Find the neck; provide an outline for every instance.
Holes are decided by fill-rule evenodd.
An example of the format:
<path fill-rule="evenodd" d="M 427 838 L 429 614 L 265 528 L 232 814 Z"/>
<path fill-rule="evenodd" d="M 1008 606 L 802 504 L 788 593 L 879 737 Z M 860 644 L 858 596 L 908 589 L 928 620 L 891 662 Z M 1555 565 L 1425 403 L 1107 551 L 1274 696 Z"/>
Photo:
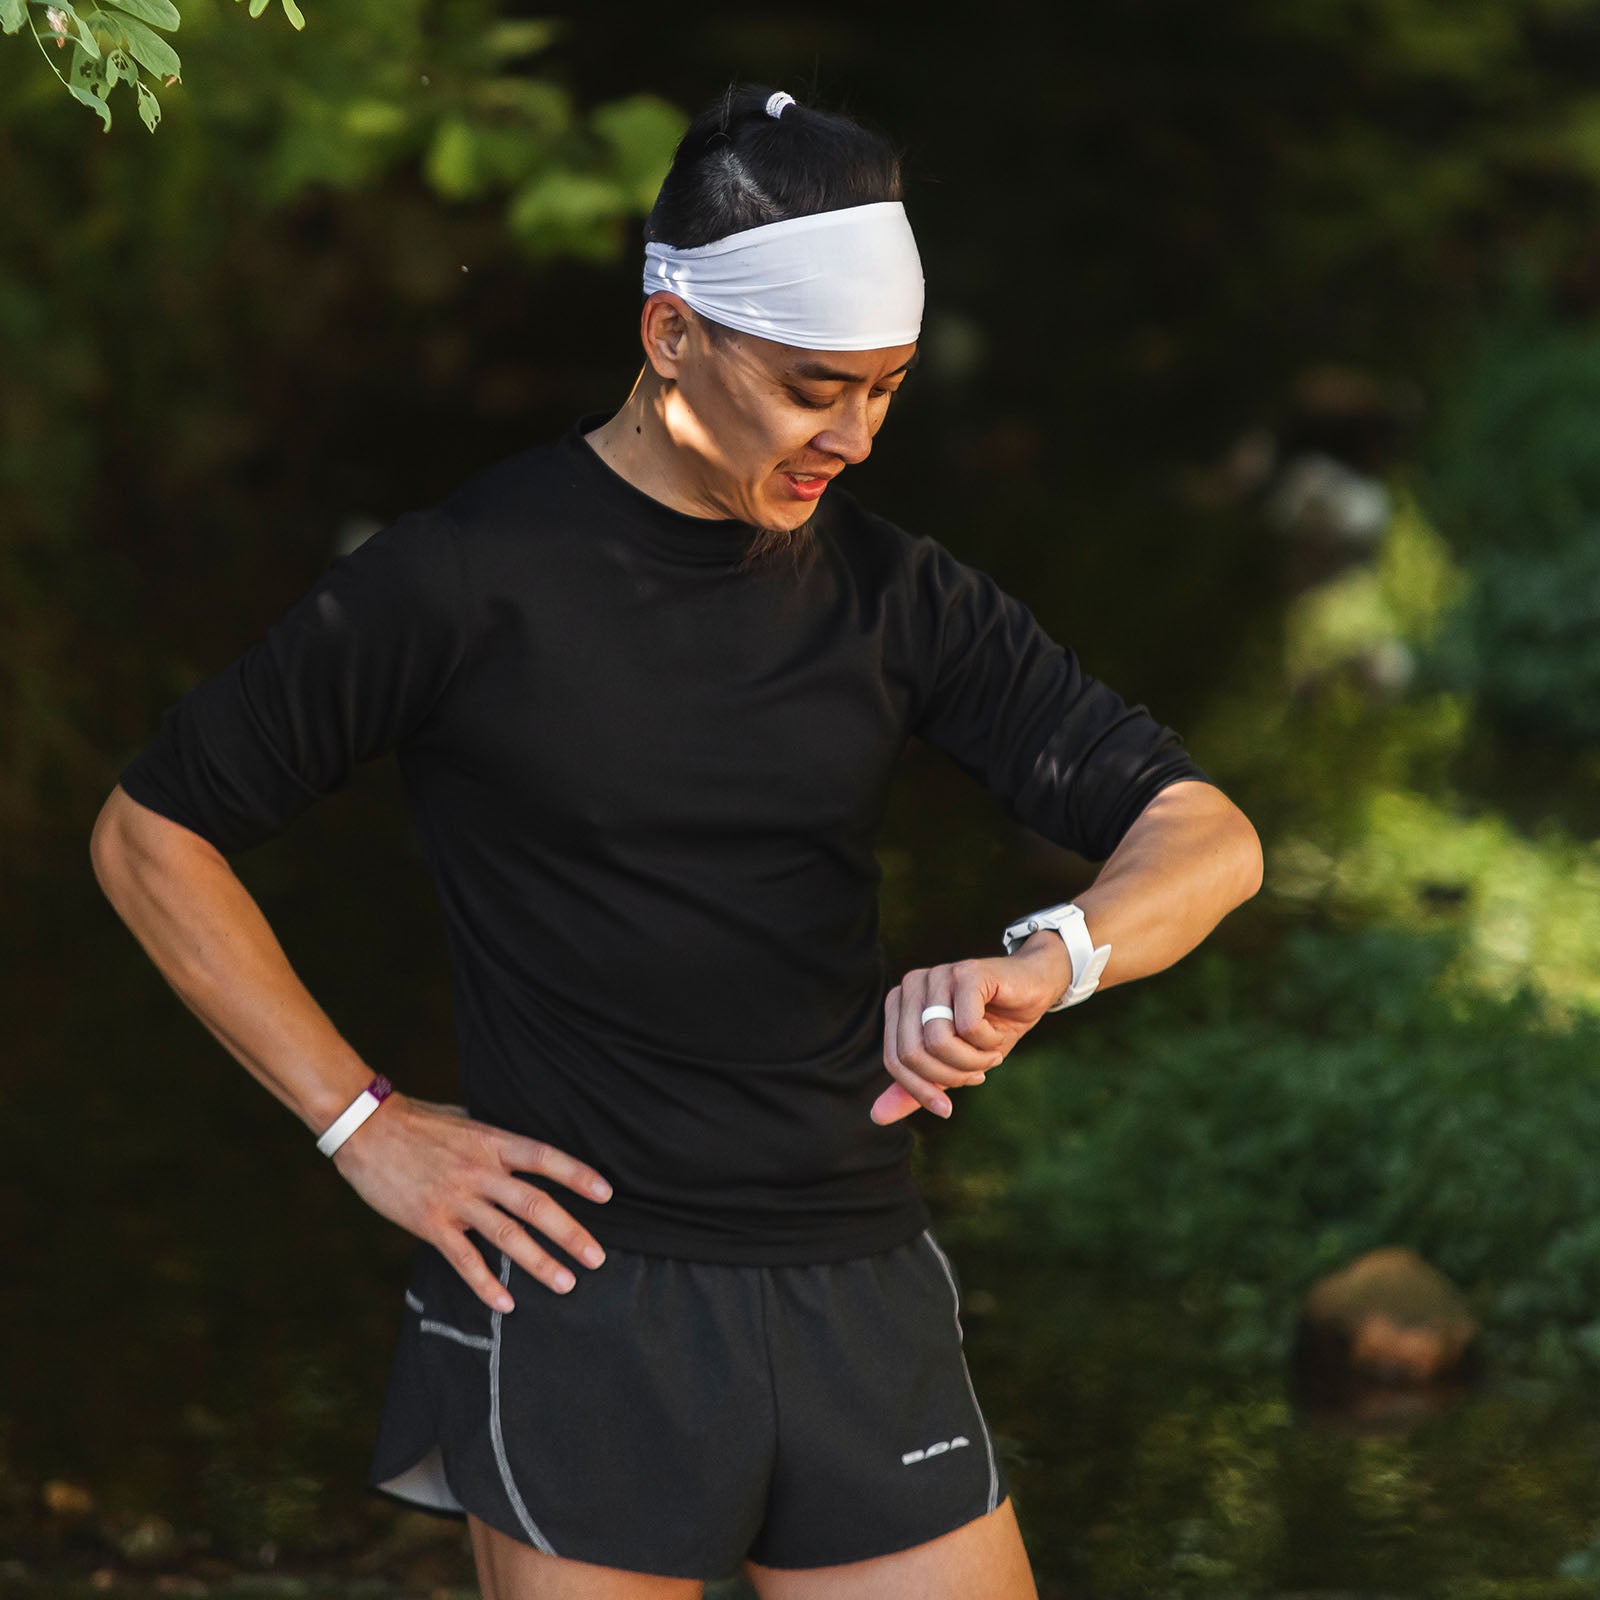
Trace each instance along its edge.
<path fill-rule="evenodd" d="M 664 420 L 666 387 L 647 366 L 642 370 L 625 404 L 605 423 L 584 438 L 613 470 L 636 488 L 673 509 L 695 516 L 716 517 L 724 514 L 710 502 L 696 483 L 684 471 L 685 455 L 673 442 Z"/>

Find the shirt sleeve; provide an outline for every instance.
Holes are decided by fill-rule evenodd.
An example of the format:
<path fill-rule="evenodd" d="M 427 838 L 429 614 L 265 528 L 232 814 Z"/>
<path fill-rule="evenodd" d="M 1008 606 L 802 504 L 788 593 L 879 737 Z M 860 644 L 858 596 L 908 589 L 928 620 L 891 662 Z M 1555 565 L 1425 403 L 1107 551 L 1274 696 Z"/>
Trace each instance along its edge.
<path fill-rule="evenodd" d="M 226 855 L 270 839 L 313 802 L 344 785 L 355 765 L 373 759 L 416 734 L 438 702 L 465 652 L 464 587 L 459 532 L 449 514 L 435 508 L 408 512 L 329 564 L 312 588 L 227 668 L 204 680 L 165 710 L 153 740 L 120 772 L 119 783 L 134 799 L 206 839 Z"/>
<path fill-rule="evenodd" d="M 1182 779 L 1211 780 L 1190 756 L 1178 734 L 1083 670 L 1076 653 L 1052 639 L 1022 602 L 1000 589 L 991 577 L 960 561 L 934 539 L 918 538 L 916 597 L 923 662 L 920 694 L 911 731 L 947 753 L 960 768 L 992 790 L 1010 817 L 1094 862 L 1107 859 L 1149 801 L 1163 788 Z"/>

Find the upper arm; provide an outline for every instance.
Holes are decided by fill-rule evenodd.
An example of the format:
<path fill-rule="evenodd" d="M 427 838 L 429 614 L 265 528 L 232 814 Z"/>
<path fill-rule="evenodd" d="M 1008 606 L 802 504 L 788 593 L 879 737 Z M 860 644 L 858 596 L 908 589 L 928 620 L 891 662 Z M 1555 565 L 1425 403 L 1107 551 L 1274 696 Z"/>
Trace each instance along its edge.
<path fill-rule="evenodd" d="M 1106 859 L 1144 808 L 1165 787 L 1187 780 L 1210 782 L 1173 729 L 1157 721 L 1143 704 L 1129 705 L 1113 688 L 1086 672 L 1074 651 L 1052 639 L 1024 604 L 930 539 L 922 551 L 916 599 L 925 621 L 923 686 L 912 730 L 947 752 L 959 766 L 991 789 L 1012 817 L 1049 839 L 1096 861 Z"/>
<path fill-rule="evenodd" d="M 409 512 L 327 567 L 309 591 L 228 667 L 199 683 L 165 711 L 154 739 L 121 772 L 118 786 L 133 803 L 189 831 L 226 855 L 278 834 L 296 814 L 345 783 L 353 768 L 417 734 L 443 696 L 464 654 L 468 635 L 466 587 L 456 526 L 444 513 L 435 510 Z"/>

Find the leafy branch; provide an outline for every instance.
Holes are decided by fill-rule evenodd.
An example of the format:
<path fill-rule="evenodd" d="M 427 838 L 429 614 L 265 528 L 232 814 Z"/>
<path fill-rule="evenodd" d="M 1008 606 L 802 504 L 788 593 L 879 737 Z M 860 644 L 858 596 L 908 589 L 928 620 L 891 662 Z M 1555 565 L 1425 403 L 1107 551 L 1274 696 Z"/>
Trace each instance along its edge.
<path fill-rule="evenodd" d="M 71 0 L 0 0 L 0 33 L 11 35 L 27 28 L 53 71 L 73 97 L 99 114 L 105 132 L 109 132 L 112 119 L 107 97 L 119 81 L 130 84 L 135 92 L 140 117 L 152 133 L 161 118 L 160 102 L 152 87 L 139 75 L 142 68 L 158 86 L 167 87 L 182 80 L 180 58 L 170 43 L 155 29 L 177 32 L 182 17 L 172 0 L 109 0 L 77 10 Z M 280 0 L 285 14 L 294 29 L 303 29 L 306 21 L 295 0 Z M 51 44 L 57 52 L 71 45 L 72 51 L 65 75 L 51 54 Z M 250 17 L 261 17 L 271 0 L 249 0 Z"/>

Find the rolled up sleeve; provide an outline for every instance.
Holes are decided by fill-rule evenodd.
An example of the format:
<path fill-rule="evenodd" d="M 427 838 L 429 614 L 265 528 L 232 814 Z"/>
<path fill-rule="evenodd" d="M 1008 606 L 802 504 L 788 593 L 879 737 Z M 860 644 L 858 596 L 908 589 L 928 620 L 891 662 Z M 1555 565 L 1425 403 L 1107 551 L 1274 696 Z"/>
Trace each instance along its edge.
<path fill-rule="evenodd" d="M 916 593 L 925 665 L 912 729 L 996 795 L 1008 815 L 1044 837 L 1095 862 L 1107 859 L 1151 799 L 1164 787 L 1187 778 L 1210 782 L 1173 729 L 1157 721 L 1143 704 L 1130 705 L 1108 685 L 1084 671 L 1075 652 L 1052 639 L 1025 604 L 1003 591 L 988 575 L 956 558 L 935 540 L 919 539 Z"/>

